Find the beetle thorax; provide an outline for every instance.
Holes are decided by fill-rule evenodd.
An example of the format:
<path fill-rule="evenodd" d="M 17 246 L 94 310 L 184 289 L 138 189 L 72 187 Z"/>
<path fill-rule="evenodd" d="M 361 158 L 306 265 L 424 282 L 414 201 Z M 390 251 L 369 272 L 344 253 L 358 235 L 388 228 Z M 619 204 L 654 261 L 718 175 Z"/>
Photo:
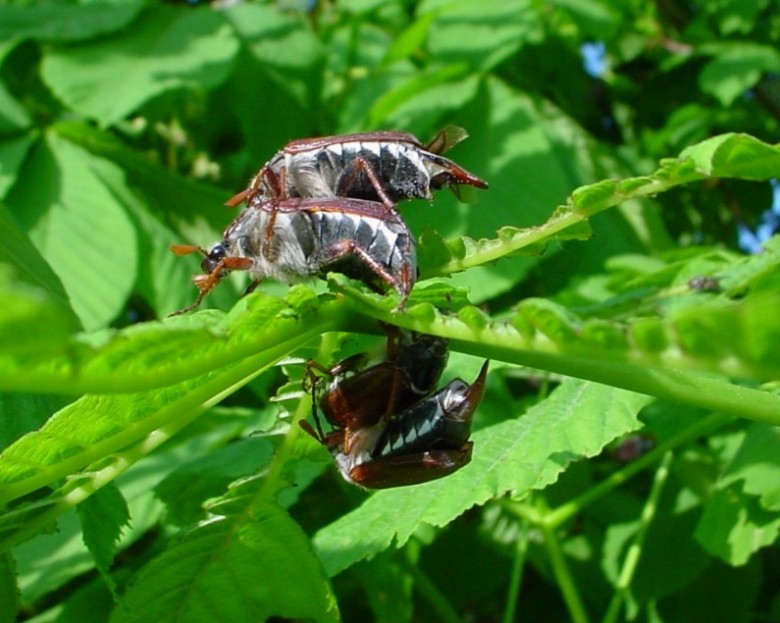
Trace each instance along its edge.
<path fill-rule="evenodd" d="M 246 210 L 226 233 L 225 242 L 231 255 L 251 258 L 254 262 L 249 272 L 252 279 L 259 280 L 268 277 L 288 283 L 299 281 L 308 277 L 310 273 L 307 262 L 307 254 L 298 235 L 298 230 L 291 221 L 304 219 L 306 215 L 300 214 L 279 212 L 275 214 L 266 210 L 250 208 Z M 268 228 L 273 218 L 272 233 L 269 244 Z"/>

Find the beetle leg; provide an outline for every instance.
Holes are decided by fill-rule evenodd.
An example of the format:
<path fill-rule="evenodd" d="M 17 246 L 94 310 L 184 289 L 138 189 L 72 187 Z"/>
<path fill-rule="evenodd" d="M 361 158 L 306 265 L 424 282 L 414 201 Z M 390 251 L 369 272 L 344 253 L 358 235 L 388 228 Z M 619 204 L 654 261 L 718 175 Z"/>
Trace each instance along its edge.
<path fill-rule="evenodd" d="M 168 316 L 174 316 L 184 314 L 194 310 L 201 304 L 206 294 L 206 291 L 200 290 L 196 299 L 192 304 L 186 307 L 173 312 Z"/>
<path fill-rule="evenodd" d="M 311 388 L 312 406 L 312 416 L 321 442 L 324 443 L 325 437 L 317 410 L 316 401 L 316 387 L 313 383 Z"/>
<path fill-rule="evenodd" d="M 261 253 L 271 264 L 277 260 L 280 250 L 279 245 L 274 242 L 275 234 L 274 230 L 277 214 L 277 208 L 273 207 L 270 211 L 270 214 L 267 222 L 265 234 L 261 246 Z"/>
<path fill-rule="evenodd" d="M 234 208 L 241 204 L 242 202 L 246 201 L 251 194 L 251 187 L 236 194 L 224 203 L 225 207 Z"/>
<path fill-rule="evenodd" d="M 235 257 L 229 257 L 220 261 L 210 273 L 193 276 L 193 282 L 199 290 L 199 294 L 193 304 L 170 314 L 172 316 L 183 314 L 195 309 L 200 305 L 207 294 L 218 284 L 228 271 L 235 270 L 247 270 L 252 266 L 253 262 L 251 258 Z M 187 245 L 173 245 L 177 247 L 183 247 Z"/>
<path fill-rule="evenodd" d="M 397 326 L 382 322 L 380 322 L 380 328 L 386 333 L 388 338 L 386 347 L 387 359 L 394 362 L 398 357 L 401 350 L 401 343 L 403 339 L 403 331 Z"/>
<path fill-rule="evenodd" d="M 401 298 L 399 309 L 405 305 L 412 287 L 412 278 L 406 265 L 403 268 L 399 279 L 389 272 L 361 246 L 353 240 L 343 240 L 323 248 L 316 254 L 310 256 L 310 262 L 325 269 L 329 265 L 350 256 L 355 256 L 369 268 L 379 278 L 397 291 Z"/>
<path fill-rule="evenodd" d="M 263 186 L 267 191 L 271 198 L 284 198 L 287 196 L 285 191 L 286 185 L 286 180 L 285 169 L 282 170 L 281 177 L 276 175 L 276 174 L 270 167 L 264 166 L 258 175 L 261 180 Z M 258 187 L 260 184 L 258 181 Z"/>
<path fill-rule="evenodd" d="M 225 202 L 224 205 L 230 208 L 235 208 L 243 202 L 251 203 L 254 198 L 262 191 L 266 191 L 269 196 L 275 198 L 283 198 L 283 188 L 279 183 L 279 179 L 273 171 L 268 166 L 263 166 L 255 177 L 251 181 L 249 187 L 236 194 Z"/>
<path fill-rule="evenodd" d="M 379 489 L 420 484 L 444 477 L 458 470 L 470 462 L 472 454 L 473 442 L 467 442 L 463 447 L 457 450 L 430 450 L 415 454 L 388 457 L 367 462 L 354 467 L 349 472 L 350 479 L 360 486 L 371 489 Z"/>
<path fill-rule="evenodd" d="M 368 357 L 365 353 L 357 353 L 346 358 L 330 368 L 328 368 L 311 359 L 307 360 L 307 369 L 313 369 L 318 371 L 327 376 L 332 377 L 342 376 L 349 372 L 352 372 L 362 367 L 367 363 Z"/>
<path fill-rule="evenodd" d="M 244 291 L 243 296 L 245 296 L 252 293 L 257 287 L 260 284 L 261 280 L 254 280 L 248 285 Z"/>
<path fill-rule="evenodd" d="M 324 436 L 320 428 L 318 419 L 315 419 L 315 423 L 317 424 L 317 430 L 315 431 L 306 419 L 302 419 L 298 421 L 298 425 L 308 434 L 320 443 L 324 445 Z"/>
<path fill-rule="evenodd" d="M 345 168 L 340 176 L 335 189 L 335 196 L 347 196 L 349 188 L 353 186 L 362 171 L 366 174 L 380 199 L 387 207 L 393 208 L 394 204 L 388 196 L 371 163 L 362 156 L 357 156 L 349 166 Z"/>

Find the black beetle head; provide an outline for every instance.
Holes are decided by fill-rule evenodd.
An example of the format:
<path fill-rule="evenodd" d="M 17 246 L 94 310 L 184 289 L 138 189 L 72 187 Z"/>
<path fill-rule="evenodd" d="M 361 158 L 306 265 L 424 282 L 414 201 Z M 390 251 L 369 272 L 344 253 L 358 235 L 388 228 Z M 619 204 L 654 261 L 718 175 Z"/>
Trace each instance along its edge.
<path fill-rule="evenodd" d="M 225 258 L 227 254 L 225 247 L 222 243 L 217 243 L 210 248 L 201 263 L 201 268 L 203 272 L 209 274 L 213 272 Z"/>

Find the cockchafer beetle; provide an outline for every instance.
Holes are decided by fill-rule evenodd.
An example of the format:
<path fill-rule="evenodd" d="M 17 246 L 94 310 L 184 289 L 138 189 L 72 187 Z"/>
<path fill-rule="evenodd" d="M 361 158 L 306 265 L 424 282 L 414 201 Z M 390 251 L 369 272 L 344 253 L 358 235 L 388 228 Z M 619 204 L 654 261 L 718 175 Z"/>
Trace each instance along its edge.
<path fill-rule="evenodd" d="M 324 437 L 317 412 L 317 406 L 330 425 L 350 430 L 376 425 L 380 420 L 405 409 L 433 392 L 446 366 L 449 354 L 448 341 L 444 338 L 412 332 L 405 332 L 390 325 L 384 325 L 388 335 L 386 360 L 369 367 L 358 370 L 365 361 L 365 355 L 361 354 L 347 358 L 331 368 L 325 368 L 312 360 L 308 360 L 305 381 L 305 388 L 311 391 L 314 407 L 314 419 L 319 438 Z M 320 382 L 329 377 L 330 381 L 324 391 L 319 392 Z"/>
<path fill-rule="evenodd" d="M 395 289 L 401 298 L 399 307 L 403 307 L 416 280 L 417 275 L 416 254 L 413 236 L 397 211 L 380 203 L 364 200 L 338 197 L 313 199 L 296 198 L 268 200 L 273 206 L 251 204 L 225 230 L 222 241 L 207 250 L 193 245 L 172 245 L 171 250 L 178 256 L 200 251 L 205 257 L 201 265 L 204 273 L 192 279 L 200 292 L 194 304 L 174 313 L 179 314 L 196 308 L 207 294 L 232 270 L 247 270 L 253 281 L 247 291 L 251 291 L 262 279 L 269 277 L 283 282 L 292 283 L 333 271 L 361 280 L 374 290 L 381 291 L 388 287 Z"/>
<path fill-rule="evenodd" d="M 469 441 L 472 417 L 483 396 L 488 366 L 487 360 L 471 386 L 460 379 L 455 379 L 438 391 L 373 425 L 355 428 L 337 427 L 328 434 L 316 433 L 308 426 L 303 427 L 330 451 L 342 476 L 349 482 L 365 488 L 379 489 L 420 484 L 446 476 L 470 463 L 473 443 Z"/>
<path fill-rule="evenodd" d="M 414 198 L 432 199 L 432 191 L 448 186 L 468 185 L 487 189 L 488 183 L 440 154 L 469 136 L 464 129 L 448 125 L 428 145 L 422 145 L 414 135 L 396 131 L 382 131 L 295 140 L 289 143 L 263 166 L 247 188 L 226 202 L 227 206 L 234 207 L 245 201 L 251 205 L 256 198 L 321 197 L 345 196 L 383 202 L 388 207 L 399 201 Z"/>

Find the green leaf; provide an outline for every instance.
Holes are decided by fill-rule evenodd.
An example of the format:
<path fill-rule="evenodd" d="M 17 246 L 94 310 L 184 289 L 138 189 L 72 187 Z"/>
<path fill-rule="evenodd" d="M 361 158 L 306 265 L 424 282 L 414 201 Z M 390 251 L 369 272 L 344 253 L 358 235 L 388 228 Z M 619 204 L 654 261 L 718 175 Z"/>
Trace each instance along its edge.
<path fill-rule="evenodd" d="M 711 554 L 732 565 L 744 565 L 756 551 L 774 544 L 780 534 L 780 519 L 775 512 L 768 511 L 759 504 L 754 496 L 744 496 L 739 485 L 733 485 L 714 492 L 705 507 L 705 511 L 694 534 L 697 541 Z"/>
<path fill-rule="evenodd" d="M 30 340 L 19 343 L 19 348 L 0 354 L 0 385 L 6 389 L 74 393 L 90 391 L 102 393 L 136 391 L 175 383 L 257 354 L 287 348 L 283 354 L 326 331 L 359 324 L 339 305 L 313 305 L 305 298 L 299 307 L 259 292 L 238 302 L 230 316 L 217 312 L 205 312 L 135 325 L 122 330 L 75 336 L 67 339 L 59 332 L 56 340 L 34 341 L 42 332 L 35 315 L 44 313 L 36 300 L 30 303 L 31 312 L 17 320 L 18 308 L 0 308 L 0 329 L 4 315 L 10 322 L 18 322 L 16 336 L 30 335 Z M 291 289 L 290 300 L 301 290 L 311 291 L 304 286 Z"/>
<path fill-rule="evenodd" d="M 224 228 L 229 219 L 229 214 L 224 210 L 215 210 L 215 206 L 221 206 L 229 197 L 231 193 L 211 185 L 185 178 L 160 167 L 141 154 L 129 148 L 109 132 L 92 127 L 82 122 L 62 121 L 51 127 L 57 136 L 86 150 L 102 159 L 109 160 L 121 166 L 127 177 L 127 184 L 115 183 L 111 177 L 102 177 L 103 181 L 124 200 L 135 192 L 140 193 L 144 200 L 142 208 L 182 235 L 194 238 L 207 234 L 211 236 Z M 136 216 L 138 207 L 135 201 L 127 203 Z M 141 217 L 139 227 L 146 227 L 146 222 Z M 148 233 L 159 233 L 159 229 L 150 228 Z"/>
<path fill-rule="evenodd" d="M 582 30 L 582 38 L 587 39 L 607 40 L 612 37 L 619 24 L 619 12 L 608 3 L 598 2 L 593 2 L 589 0 L 553 0 L 551 3 L 553 11 L 563 10 L 569 12 L 576 27 Z"/>
<path fill-rule="evenodd" d="M 0 134 L 15 132 L 28 128 L 32 120 L 24 108 L 8 91 L 4 85 L 0 82 Z M 0 10 L 7 7 L 0 6 Z M 0 169 L 0 173 L 4 172 Z"/>
<path fill-rule="evenodd" d="M 16 181 L 20 170 L 31 148 L 37 139 L 34 133 L 30 133 L 14 139 L 7 139 L 0 141 L 0 198 L 3 198 Z"/>
<path fill-rule="evenodd" d="M 79 477 L 67 480 L 61 489 L 52 492 L 47 499 L 20 506 L 0 517 L 0 548 L 18 543 L 88 496 L 105 483 L 110 482 L 136 461 L 198 417 L 203 411 L 240 387 L 295 347 L 287 343 L 283 346 L 266 344 L 265 350 L 209 374 L 158 390 L 117 396 L 87 396 L 67 406 L 49 420 L 41 430 L 26 435 L 7 448 L 0 459 L 0 505 L 46 486 L 89 466 Z M 307 342 L 316 331 L 298 329 L 294 338 L 298 345 Z"/>
<path fill-rule="evenodd" d="M 780 435 L 777 427 L 754 423 L 749 429 L 735 456 L 717 483 L 715 491 L 706 504 L 704 513 L 695 533 L 697 540 L 710 552 L 732 565 L 744 565 L 758 549 L 774 544 L 780 532 L 780 519 L 776 516 L 780 505 L 780 485 L 778 487 Z"/>
<path fill-rule="evenodd" d="M 412 578 L 398 562 L 394 553 L 390 551 L 379 553 L 373 560 L 361 563 L 356 570 L 366 591 L 376 623 L 413 623 L 413 588 L 414 584 Z"/>
<path fill-rule="evenodd" d="M 203 504 L 208 498 L 220 495 L 233 480 L 246 474 L 259 472 L 270 461 L 274 448 L 267 438 L 255 437 L 233 443 L 226 447 L 218 449 L 201 458 L 183 464 L 165 478 L 155 489 L 156 496 L 167 505 L 169 522 L 182 526 L 195 523 L 203 518 Z"/>
<path fill-rule="evenodd" d="M 311 131 L 311 118 L 319 114 L 322 105 L 321 96 L 325 55 L 322 43 L 301 20 L 267 6 L 243 3 L 228 8 L 225 14 L 241 40 L 244 51 L 238 55 L 230 79 L 226 85 L 225 94 L 237 116 L 249 153 L 246 175 L 254 175 L 259 168 L 274 152 L 292 139 L 307 136 Z M 258 114 L 263 110 L 274 110 L 273 123 L 258 123 Z"/>
<path fill-rule="evenodd" d="M 690 536 L 694 529 L 701 513 L 698 506 L 691 508 L 686 504 L 687 493 L 666 496 L 648 529 L 638 566 L 631 587 L 632 596 L 641 603 L 654 599 L 658 599 L 682 590 L 701 573 L 711 563 L 711 559 Z M 675 561 L 674 565 L 668 564 L 671 559 Z"/>
<path fill-rule="evenodd" d="M 150 621 L 164 622 L 182 620 L 194 623 L 228 620 L 234 623 L 252 623 L 274 617 L 328 621 L 339 620 L 331 589 L 304 533 L 284 510 L 268 504 L 258 504 L 233 517 L 215 517 L 175 539 L 164 552 L 143 568 L 131 583 L 113 620 L 119 623 Z"/>
<path fill-rule="evenodd" d="M 0 39 L 6 39 L 11 37 L 40 39 L 50 41 L 76 41 L 94 38 L 114 32 L 127 26 L 138 14 L 145 4 L 136 0 L 126 0 L 122 2 L 92 2 L 84 4 L 8 4 L 0 5 Z"/>
<path fill-rule="evenodd" d="M 418 16 L 409 26 L 396 37 L 388 48 L 384 61 L 387 64 L 391 64 L 396 61 L 407 59 L 419 52 L 424 45 L 429 35 L 431 25 L 434 21 L 437 13 L 432 11 Z"/>
<path fill-rule="evenodd" d="M 109 587 L 113 590 L 116 586 L 110 574 L 110 569 L 113 562 L 122 528 L 128 525 L 130 520 L 127 504 L 121 493 L 112 483 L 103 487 L 77 507 L 77 511 L 83 530 L 83 539 L 93 558 L 98 569 Z"/>
<path fill-rule="evenodd" d="M 3 311 L 0 315 L 0 333 L 3 337 L 3 356 L 18 363 L 23 359 L 42 357 L 52 349 L 61 348 L 77 325 L 72 315 L 64 314 L 60 303 L 48 297 L 38 289 L 11 281 L 4 266 L 0 265 L 0 290 L 3 294 L 4 306 Z M 22 391 L 21 387 L 15 388 L 9 383 L 3 389 Z"/>
<path fill-rule="evenodd" d="M 756 85 L 764 72 L 780 72 L 780 55 L 775 47 L 766 46 L 749 43 L 734 43 L 726 46 L 718 52 L 714 59 L 705 65 L 699 76 L 699 85 L 703 92 L 713 95 L 724 107 L 732 105 L 735 99 Z"/>
<path fill-rule="evenodd" d="M 12 557 L 9 553 L 4 553 L 0 555 L 0 620 L 12 621 L 16 621 L 19 613 L 19 593 L 16 582 L 15 568 Z"/>
<path fill-rule="evenodd" d="M 630 200 L 651 196 L 685 184 L 709 178 L 735 178 L 751 180 L 766 180 L 780 176 L 780 146 L 767 144 L 751 136 L 740 134 L 723 134 L 686 148 L 677 159 L 665 159 L 652 175 L 624 179 L 619 181 L 607 180 L 574 189 L 566 205 L 559 206 L 543 225 L 523 229 L 506 226 L 499 229 L 499 238 L 475 240 L 464 237 L 457 246 L 461 253 L 452 252 L 449 261 L 444 264 L 426 267 L 428 276 L 449 274 L 518 254 L 539 254 L 552 240 L 582 239 L 589 231 L 588 219 L 598 213 Z M 479 219 L 485 224 L 497 216 L 505 223 L 511 220 L 506 214 L 497 211 Z M 501 202 L 512 207 L 517 199 L 508 197 Z M 539 169 L 536 176 L 540 185 L 546 178 Z M 490 192 L 504 192 L 497 184 Z M 510 172 L 496 176 L 510 177 Z"/>
<path fill-rule="evenodd" d="M 759 594 L 765 575 L 759 560 L 740 568 L 734 568 L 715 561 L 693 582 L 683 590 L 657 604 L 657 611 L 661 620 L 667 623 L 688 623 L 692 621 L 729 621 L 729 623 L 749 623 L 755 619 L 756 598 Z"/>
<path fill-rule="evenodd" d="M 232 61 L 238 50 L 238 42 L 221 15 L 214 11 L 183 11 L 156 5 L 137 26 L 116 37 L 78 46 L 55 48 L 44 57 L 42 68 L 43 78 L 55 94 L 72 109 L 108 127 L 125 118 L 155 96 L 176 89 L 209 90 L 222 82 L 228 75 Z"/>
<path fill-rule="evenodd" d="M 116 165 L 96 157 L 51 133 L 43 144 L 39 144 L 25 165 L 18 182 L 7 197 L 8 206 L 23 225 L 42 254 L 57 273 L 69 295 L 74 308 L 87 330 L 104 326 L 115 317 L 123 307 L 136 277 L 137 245 L 134 229 L 124 209 L 104 179 L 115 185 L 124 185 L 124 174 Z"/>
<path fill-rule="evenodd" d="M 0 204 L 0 288 L 10 296 L 18 297 L 16 306 L 12 305 L 5 310 L 5 317 L 0 322 L 0 335 L 14 336 L 14 340 L 22 349 L 20 337 L 25 333 L 16 333 L 26 327 L 26 331 L 34 331 L 37 324 L 37 331 L 46 331 L 51 339 L 56 335 L 61 339 L 54 339 L 55 343 L 81 326 L 70 304 L 62 283 L 42 256 L 6 209 Z M 13 330 L 5 323 L 22 321 Z M 39 333 L 38 340 L 44 337 Z"/>
<path fill-rule="evenodd" d="M 400 82 L 395 87 L 388 89 L 376 99 L 369 112 L 368 121 L 369 127 L 378 127 L 399 125 L 403 127 L 406 120 L 410 121 L 424 110 L 436 109 L 440 112 L 449 108 L 459 107 L 474 96 L 478 84 L 476 79 L 466 79 L 469 67 L 464 63 L 443 66 L 434 70 L 416 75 Z"/>
<path fill-rule="evenodd" d="M 94 562 L 83 541 L 81 525 L 74 510 L 64 513 L 55 522 L 51 519 L 46 523 L 38 526 L 34 533 L 38 537 L 13 548 L 13 554 L 16 559 L 20 584 L 22 604 L 32 603 L 62 586 L 67 582 L 95 568 Z"/>
<path fill-rule="evenodd" d="M 53 396 L 42 394 L 31 394 L 19 392 L 0 393 L 0 449 L 5 448 L 25 434 L 40 428 L 51 415 L 62 407 L 67 401 Z"/>
<path fill-rule="evenodd" d="M 439 62 L 448 63 L 465 62 L 484 71 L 493 67 L 517 51 L 524 43 L 539 37 L 542 32 L 538 14 L 527 0 L 488 0 L 477 4 L 464 0 L 443 3 L 438 1 L 422 2 L 417 11 L 422 15 L 430 11 L 438 12 L 430 31 L 428 46 Z"/>
<path fill-rule="evenodd" d="M 532 489 L 540 489 L 554 482 L 569 462 L 596 454 L 613 439 L 639 427 L 636 413 L 650 401 L 649 397 L 604 386 L 570 380 L 565 382 L 548 398 L 531 409 L 521 417 L 473 433 L 474 455 L 471 463 L 451 476 L 419 486 L 383 491 L 371 495 L 359 508 L 319 531 L 313 541 L 329 575 L 334 575 L 360 560 L 371 557 L 394 544 L 401 548 L 419 527 L 426 524 L 443 526 L 472 506 L 482 504 L 511 490 L 518 496 Z"/>
<path fill-rule="evenodd" d="M 33 603 L 66 583 L 76 581 L 89 571 L 106 592 L 100 598 L 108 603 L 100 612 L 108 612 L 113 606 L 113 599 L 102 578 L 95 574 L 95 562 L 83 542 L 84 529 L 73 507 L 78 501 L 85 499 L 124 468 L 128 470 L 114 481 L 127 501 L 132 522 L 122 533 L 119 545 L 124 557 L 133 557 L 134 545 L 149 535 L 165 519 L 164 507 L 154 496 L 154 487 L 180 464 L 208 450 L 203 444 L 211 445 L 229 438 L 246 424 L 245 419 L 215 417 L 200 419 L 192 424 L 176 439 L 169 441 L 149 455 L 152 448 L 160 443 L 158 436 L 145 440 L 147 447 L 134 457 L 125 450 L 116 460 L 118 470 L 102 469 L 107 478 L 92 479 L 96 472 L 88 472 L 68 479 L 84 485 L 67 489 L 75 499 L 69 504 L 56 505 L 53 501 L 60 495 L 55 491 L 38 509 L 33 503 L 27 513 L 22 512 L 21 516 L 33 523 L 38 522 L 37 537 L 14 548 L 19 575 L 22 581 L 23 604 Z M 52 534 L 39 534 L 41 527 L 49 528 L 55 517 L 57 531 Z M 116 562 L 112 571 L 123 568 L 123 562 Z M 140 455 L 145 459 L 128 467 Z M 68 507 L 69 511 L 63 514 L 62 509 Z M 9 517 L 3 517 L 3 522 L 7 523 Z"/>

